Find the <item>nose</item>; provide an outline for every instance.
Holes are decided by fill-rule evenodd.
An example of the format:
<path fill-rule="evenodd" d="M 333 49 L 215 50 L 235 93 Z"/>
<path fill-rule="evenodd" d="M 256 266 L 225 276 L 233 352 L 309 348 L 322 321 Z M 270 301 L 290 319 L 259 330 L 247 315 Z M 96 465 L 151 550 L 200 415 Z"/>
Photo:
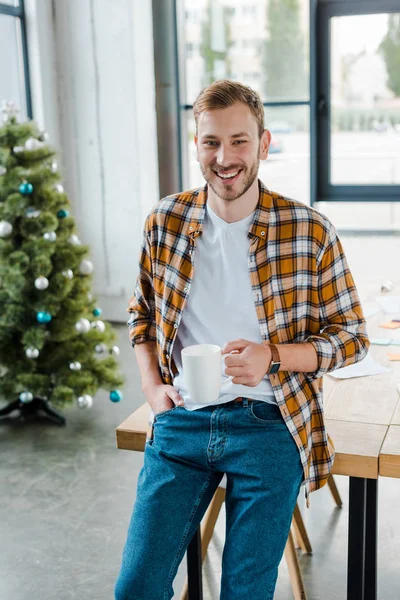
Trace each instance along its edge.
<path fill-rule="evenodd" d="M 222 167 L 227 167 L 234 163 L 234 160 L 232 152 L 230 148 L 221 144 L 219 145 L 216 155 L 216 163 Z"/>

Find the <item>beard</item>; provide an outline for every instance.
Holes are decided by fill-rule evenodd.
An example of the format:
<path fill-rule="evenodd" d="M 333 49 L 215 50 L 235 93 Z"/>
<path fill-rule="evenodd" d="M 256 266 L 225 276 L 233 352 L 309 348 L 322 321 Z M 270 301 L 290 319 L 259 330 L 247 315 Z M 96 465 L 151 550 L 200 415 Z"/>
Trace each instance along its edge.
<path fill-rule="evenodd" d="M 214 164 L 209 165 L 206 167 L 200 163 L 200 169 L 204 178 L 215 194 L 222 199 L 228 201 L 233 201 L 244 195 L 254 182 L 258 176 L 259 164 L 259 160 L 252 162 L 250 168 L 243 165 L 233 165 L 228 168 L 223 169 L 219 168 Z M 230 185 L 229 183 L 220 183 L 216 180 L 219 176 L 215 173 L 222 172 L 232 171 L 233 169 L 242 171 L 238 176 L 242 179 Z"/>

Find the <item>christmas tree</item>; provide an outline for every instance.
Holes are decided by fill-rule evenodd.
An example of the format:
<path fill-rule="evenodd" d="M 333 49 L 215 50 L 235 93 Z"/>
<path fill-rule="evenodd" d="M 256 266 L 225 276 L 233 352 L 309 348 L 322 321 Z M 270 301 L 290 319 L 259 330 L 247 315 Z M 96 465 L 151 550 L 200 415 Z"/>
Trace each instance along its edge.
<path fill-rule="evenodd" d="M 90 291 L 92 282 L 93 264 L 88 258 L 89 250 L 79 239 L 74 219 L 70 214 L 70 204 L 62 186 L 56 160 L 56 150 L 47 143 L 48 134 L 40 131 L 35 121 L 18 122 L 17 110 L 13 102 L 3 102 L 3 124 L 0 128 L 0 398 L 8 403 L 0 411 L 0 420 L 16 411 L 19 419 L 39 414 L 59 424 L 65 424 L 65 418 L 59 410 L 76 401 L 80 408 L 91 408 L 95 392 L 100 388 L 110 390 L 110 400 L 114 402 L 121 400 L 122 394 L 118 388 L 125 380 L 119 373 L 116 358 L 120 352 L 115 344 L 116 334 L 110 324 L 99 319 L 102 313 Z"/>

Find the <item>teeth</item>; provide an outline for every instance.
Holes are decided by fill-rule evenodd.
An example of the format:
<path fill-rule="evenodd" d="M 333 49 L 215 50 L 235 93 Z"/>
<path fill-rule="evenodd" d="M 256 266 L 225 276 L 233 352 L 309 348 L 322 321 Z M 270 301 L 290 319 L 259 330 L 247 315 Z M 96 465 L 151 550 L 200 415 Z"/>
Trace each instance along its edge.
<path fill-rule="evenodd" d="M 224 179 L 232 178 L 236 176 L 238 173 L 238 171 L 232 174 L 228 174 L 224 175 L 220 173 L 218 173 L 219 177 L 223 178 Z"/>

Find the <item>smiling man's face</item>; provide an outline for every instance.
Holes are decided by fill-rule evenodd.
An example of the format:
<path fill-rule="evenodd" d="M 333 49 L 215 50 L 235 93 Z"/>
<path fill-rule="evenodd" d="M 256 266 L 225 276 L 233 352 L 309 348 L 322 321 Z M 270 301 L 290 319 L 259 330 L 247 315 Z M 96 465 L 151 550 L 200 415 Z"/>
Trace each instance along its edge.
<path fill-rule="evenodd" d="M 259 167 L 259 161 L 267 158 L 270 139 L 270 133 L 265 129 L 260 139 L 257 121 L 247 105 L 239 103 L 223 109 L 206 110 L 199 115 L 197 125 L 197 134 L 194 139 L 197 149 L 197 158 L 202 173 L 208 184 L 217 196 L 224 200 L 231 201 L 240 197 L 247 191 L 257 178 Z"/>

